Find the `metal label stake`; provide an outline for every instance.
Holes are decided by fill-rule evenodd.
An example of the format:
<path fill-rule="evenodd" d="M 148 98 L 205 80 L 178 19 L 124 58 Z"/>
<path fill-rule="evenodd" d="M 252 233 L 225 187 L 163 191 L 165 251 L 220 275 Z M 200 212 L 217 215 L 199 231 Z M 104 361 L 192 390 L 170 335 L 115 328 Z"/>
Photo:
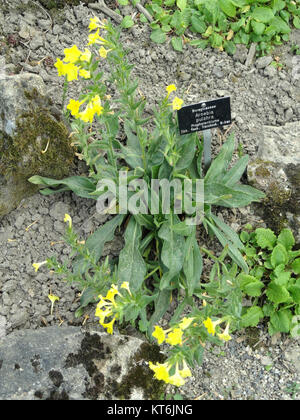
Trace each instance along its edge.
<path fill-rule="evenodd" d="M 211 154 L 211 140 L 212 136 L 211 131 L 210 129 L 203 131 L 204 142 L 203 146 L 204 160 L 204 167 L 205 173 L 207 172 L 211 164 L 211 159 L 212 161 Z"/>

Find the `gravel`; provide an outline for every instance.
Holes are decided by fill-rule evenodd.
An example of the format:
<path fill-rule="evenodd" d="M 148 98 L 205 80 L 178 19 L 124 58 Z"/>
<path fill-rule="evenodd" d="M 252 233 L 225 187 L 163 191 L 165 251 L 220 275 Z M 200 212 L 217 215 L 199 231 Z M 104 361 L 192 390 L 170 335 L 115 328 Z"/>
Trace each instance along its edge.
<path fill-rule="evenodd" d="M 228 131 L 234 131 L 237 142 L 249 156 L 255 156 L 260 139 L 263 125 L 282 125 L 289 121 L 299 121 L 300 78 L 290 51 L 291 43 L 284 47 L 279 47 L 273 55 L 254 60 L 253 48 L 249 51 L 243 46 L 239 46 L 233 57 L 212 49 L 202 50 L 187 46 L 182 53 L 175 53 L 169 44 L 154 44 L 149 40 L 150 30 L 147 25 L 142 26 L 137 24 L 131 30 L 122 32 L 123 45 L 130 50 L 129 59 L 135 66 L 134 75 L 140 79 L 140 90 L 147 98 L 146 112 L 150 113 L 152 107 L 163 93 L 166 85 L 175 83 L 178 88 L 178 95 L 188 104 L 223 96 L 230 95 L 232 108 L 233 124 Z M 19 207 L 0 220 L 0 338 L 17 329 L 34 329 L 49 325 L 57 325 L 63 322 L 72 325 L 81 325 L 84 320 L 73 317 L 78 305 L 78 291 L 75 285 L 68 284 L 47 271 L 44 266 L 36 273 L 31 263 L 40 262 L 54 254 L 62 262 L 69 259 L 70 250 L 62 240 L 65 226 L 63 222 L 64 214 L 69 213 L 73 219 L 74 227 L 81 237 L 85 238 L 106 220 L 96 213 L 95 202 L 76 197 L 73 193 L 68 192 L 46 197 L 38 194 L 22 201 Z M 203 365 L 193 370 L 193 375 L 180 390 L 170 387 L 170 393 L 180 392 L 186 399 L 215 400 L 229 399 L 233 400 L 300 399 L 300 394 L 292 391 L 300 381 L 299 341 L 279 334 L 270 339 L 264 325 L 256 330 L 257 337 L 254 344 L 249 331 L 241 331 L 222 348 L 206 348 Z M 15 71 L 27 71 L 41 75 L 56 106 L 60 107 L 62 98 L 62 81 L 53 65 L 57 57 L 63 57 L 63 49 L 76 43 L 79 48 L 84 48 L 87 39 L 89 18 L 96 13 L 100 18 L 108 17 L 82 4 L 74 7 L 68 6 L 51 17 L 45 9 L 29 1 L 25 8 L 20 0 L 13 0 L 0 6 L 0 55 L 5 56 L 6 65 Z M 237 230 L 247 222 L 264 223 L 256 213 L 255 207 L 250 206 L 244 209 L 222 210 L 223 219 Z M 105 248 L 105 255 L 117 256 L 122 246 L 122 238 L 119 236 Z M 217 153 L 223 141 L 223 131 L 216 129 L 213 134 L 213 154 Z M 61 301 L 55 303 L 53 315 L 50 314 L 49 292 L 59 296 Z M 81 87 L 73 82 L 68 96 L 76 98 Z M 280 71 L 270 63 L 277 57 L 284 66 Z M 87 324 L 99 326 L 93 316 L 93 307 Z M 292 34 L 292 43 L 299 38 L 299 30 Z M 9 48 L 5 50 L 1 42 L 10 39 Z M 85 174 L 85 167 L 80 163 L 79 167 Z M 130 6 L 131 15 L 135 10 Z"/>

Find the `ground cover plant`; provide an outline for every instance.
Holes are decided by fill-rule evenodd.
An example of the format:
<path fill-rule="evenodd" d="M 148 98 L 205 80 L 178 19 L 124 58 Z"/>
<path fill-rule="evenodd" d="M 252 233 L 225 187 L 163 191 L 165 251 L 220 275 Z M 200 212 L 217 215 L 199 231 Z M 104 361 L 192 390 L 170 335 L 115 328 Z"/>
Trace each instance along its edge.
<path fill-rule="evenodd" d="M 280 45 L 289 40 L 290 33 L 292 28 L 300 29 L 300 12 L 299 1 L 286 0 L 153 0 L 146 2 L 145 8 L 151 17 L 150 26 L 152 30 L 151 41 L 158 43 L 163 43 L 169 39 L 173 48 L 178 51 L 182 51 L 186 43 L 202 48 L 211 47 L 227 51 L 230 55 L 235 52 L 236 44 L 242 44 L 249 46 L 255 42 L 258 55 L 269 54 L 276 45 Z M 134 23 L 130 16 L 126 16 L 122 23 L 126 27 L 132 27 Z M 141 22 L 148 22 L 145 14 L 141 13 L 139 17 Z M 119 5 L 127 5 L 131 0 L 118 0 Z M 135 5 L 139 2 L 135 0 L 131 3 Z"/>
<path fill-rule="evenodd" d="M 138 81 L 132 79 L 132 70 L 120 41 L 120 29 L 94 17 L 90 20 L 88 42 L 84 51 L 80 51 L 76 45 L 65 49 L 65 58 L 57 60 L 55 65 L 60 76 L 65 78 L 65 96 L 68 84 L 79 78 L 86 80 L 86 87 L 78 99 L 71 99 L 66 107 L 72 128 L 71 140 L 90 169 L 88 177 L 75 176 L 60 180 L 36 176 L 29 178 L 31 182 L 46 187 L 40 191 L 47 194 L 70 190 L 82 197 L 96 200 L 98 211 L 109 213 L 111 218 L 83 242 L 74 231 L 71 217 L 66 214 L 66 239 L 73 251 L 72 267 L 58 263 L 54 257 L 33 265 L 37 271 L 43 263 L 67 280 L 78 283 L 82 292 L 78 317 L 89 303 L 97 304 L 95 315 L 110 335 L 116 323 L 130 322 L 146 334 L 148 338 L 171 345 L 170 355 L 164 364 L 148 364 L 157 378 L 179 387 L 191 373 L 189 366 L 200 363 L 206 340 L 218 345 L 230 339 L 230 333 L 248 325 L 252 314 L 243 309 L 242 301 L 245 291 L 240 282 L 240 274 L 250 275 L 244 254 L 245 246 L 237 234 L 214 214 L 214 207 L 241 207 L 264 198 L 264 193 L 239 182 L 248 162 L 248 156 L 243 156 L 231 165 L 235 144 L 233 134 L 227 139 L 206 173 L 202 169 L 203 139 L 196 133 L 180 136 L 176 112 L 183 104 L 183 100 L 176 96 L 176 85 L 168 85 L 151 118 L 144 117 L 145 99 L 138 94 Z M 196 228 L 201 221 L 208 234 L 215 235 L 225 249 L 219 257 L 199 245 L 196 238 Z M 124 246 L 117 260 L 101 259 L 105 244 L 113 239 L 115 233 L 120 227 L 124 233 Z M 171 300 L 176 298 L 179 303 L 167 331 L 157 325 L 169 307 Z M 201 282 L 204 253 L 215 262 L 208 281 Z M 153 187 L 153 180 L 173 184 L 168 197 Z M 101 68 L 102 59 L 110 64 L 110 77 L 107 81 Z M 128 195 L 125 204 L 122 196 L 124 189 Z M 182 315 L 188 306 L 191 310 L 187 316 Z"/>

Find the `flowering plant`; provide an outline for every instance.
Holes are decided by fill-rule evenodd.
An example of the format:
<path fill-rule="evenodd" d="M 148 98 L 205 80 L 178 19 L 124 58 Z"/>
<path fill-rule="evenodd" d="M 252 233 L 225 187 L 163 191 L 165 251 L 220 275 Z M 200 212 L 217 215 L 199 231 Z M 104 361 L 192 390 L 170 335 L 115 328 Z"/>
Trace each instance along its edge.
<path fill-rule="evenodd" d="M 239 207 L 261 199 L 264 195 L 256 189 L 238 182 L 247 165 L 248 157 L 244 156 L 228 171 L 234 150 L 234 137 L 230 136 L 204 176 L 202 169 L 203 140 L 195 133 L 180 136 L 176 111 L 182 107 L 184 101 L 176 95 L 177 87 L 173 84 L 168 85 L 164 96 L 158 103 L 152 117 L 145 117 L 144 110 L 146 99 L 138 90 L 138 82 L 132 78 L 132 68 L 120 41 L 121 31 L 106 21 L 93 17 L 90 21 L 88 43 L 83 52 L 76 45 L 65 50 L 65 57 L 56 61 L 58 74 L 65 77 L 65 97 L 68 84 L 81 77 L 87 84 L 78 99 L 70 99 L 66 107 L 71 122 L 73 143 L 78 149 L 77 155 L 87 163 L 89 170 L 89 177 L 73 176 L 60 181 L 38 176 L 31 177 L 30 182 L 46 186 L 40 191 L 45 194 L 71 190 L 80 196 L 97 200 L 97 210 L 114 216 L 91 235 L 80 248 L 72 228 L 72 221 L 66 216 L 65 221 L 69 223 L 68 241 L 72 244 L 76 254 L 71 279 L 82 283 L 81 308 L 101 297 L 96 314 L 105 328 L 111 333 L 116 321 L 139 321 L 138 327 L 151 338 L 155 326 L 169 308 L 170 302 L 174 296 L 178 296 L 179 306 L 171 323 L 177 322 L 187 305 L 193 305 L 193 295 L 202 294 L 200 279 L 203 267 L 202 256 L 196 237 L 196 225 L 202 221 L 205 228 L 210 234 L 214 234 L 226 249 L 226 254 L 239 266 L 247 272 L 248 268 L 240 251 L 244 247 L 237 234 L 212 212 L 212 206 Z M 201 334 L 207 335 L 206 327 L 213 331 L 209 320 L 220 313 L 218 306 L 211 315 L 207 306 L 204 313 L 192 315 L 193 321 L 189 326 L 180 323 L 168 333 L 166 342 L 174 347 L 182 332 L 191 344 L 195 328 Z M 124 232 L 124 245 L 116 265 L 111 268 L 107 259 L 103 266 L 99 264 L 105 244 L 113 239 L 116 229 L 122 225 Z M 178 383 L 178 375 L 188 376 L 185 359 L 190 364 L 193 357 L 187 356 L 184 349 L 183 356 L 175 356 L 169 361 L 167 378 L 173 383 Z M 199 352 L 199 337 L 191 346 L 190 355 Z M 103 59 L 109 68 L 109 80 L 105 79 L 102 67 Z M 58 272 L 67 272 L 52 259 L 49 263 Z M 113 285 L 104 299 L 103 292 L 107 287 L 110 279 Z M 222 333 L 227 337 L 229 324 Z M 126 294 L 120 292 L 121 287 L 126 289 Z M 167 185 L 169 189 L 160 188 Z"/>

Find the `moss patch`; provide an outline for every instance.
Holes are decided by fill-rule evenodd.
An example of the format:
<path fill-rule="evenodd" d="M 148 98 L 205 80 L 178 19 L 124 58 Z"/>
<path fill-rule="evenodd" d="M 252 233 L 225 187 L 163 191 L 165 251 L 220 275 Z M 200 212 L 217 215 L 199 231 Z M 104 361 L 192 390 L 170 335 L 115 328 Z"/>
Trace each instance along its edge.
<path fill-rule="evenodd" d="M 140 388 L 144 390 L 145 398 L 149 400 L 158 400 L 165 390 L 166 384 L 162 381 L 154 379 L 152 370 L 142 362 L 149 361 L 162 363 L 166 360 L 165 356 L 160 351 L 159 346 L 144 342 L 141 346 L 140 350 L 130 362 L 128 374 L 123 378 L 121 383 L 117 386 L 116 395 L 121 399 L 129 399 L 130 395 L 130 391 L 134 388 Z"/>
<path fill-rule="evenodd" d="M 95 0 L 48 0 L 39 0 L 39 3 L 44 7 L 49 10 L 54 9 L 61 9 L 65 7 L 67 5 L 77 6 L 81 3 L 86 4 L 95 2 Z"/>

